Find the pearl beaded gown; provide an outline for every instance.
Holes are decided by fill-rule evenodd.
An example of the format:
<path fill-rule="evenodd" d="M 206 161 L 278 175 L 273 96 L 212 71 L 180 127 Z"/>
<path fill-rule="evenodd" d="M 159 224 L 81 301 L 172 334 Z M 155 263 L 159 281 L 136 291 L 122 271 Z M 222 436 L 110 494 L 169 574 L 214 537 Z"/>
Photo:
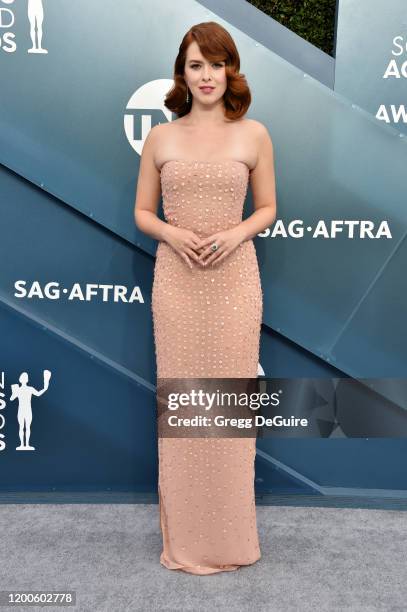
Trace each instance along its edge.
<path fill-rule="evenodd" d="M 242 243 L 229 255 L 216 264 L 203 267 L 192 260 L 193 269 L 165 242 L 160 242 L 157 250 L 152 295 L 153 324 L 158 378 L 256 378 L 257 374 L 263 297 L 255 248 L 251 239 Z M 225 437 L 221 438 L 158 438 L 159 466 L 159 510 L 163 544 L 160 561 L 165 567 L 195 574 L 211 574 L 222 571 L 230 571 L 255 562 L 261 557 L 257 530 L 254 488 L 254 466 L 256 438 Z M 161 186 L 164 216 L 169 224 L 192 230 L 201 238 L 238 225 L 242 220 L 243 207 L 248 185 L 249 169 L 245 163 L 238 161 L 221 161 L 217 162 L 170 160 L 161 167 Z"/>

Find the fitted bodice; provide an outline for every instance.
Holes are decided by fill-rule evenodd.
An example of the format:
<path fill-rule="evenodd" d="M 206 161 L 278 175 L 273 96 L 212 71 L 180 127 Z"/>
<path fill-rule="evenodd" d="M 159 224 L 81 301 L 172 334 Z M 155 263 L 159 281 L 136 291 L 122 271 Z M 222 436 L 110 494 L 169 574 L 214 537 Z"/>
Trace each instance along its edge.
<path fill-rule="evenodd" d="M 242 221 L 243 208 L 248 185 L 249 168 L 244 162 L 229 160 L 216 162 L 198 161 L 171 160 L 164 163 L 161 169 L 161 185 L 164 215 L 167 223 L 192 230 L 202 237 L 212 234 L 217 231 L 227 229 L 237 225 Z"/>

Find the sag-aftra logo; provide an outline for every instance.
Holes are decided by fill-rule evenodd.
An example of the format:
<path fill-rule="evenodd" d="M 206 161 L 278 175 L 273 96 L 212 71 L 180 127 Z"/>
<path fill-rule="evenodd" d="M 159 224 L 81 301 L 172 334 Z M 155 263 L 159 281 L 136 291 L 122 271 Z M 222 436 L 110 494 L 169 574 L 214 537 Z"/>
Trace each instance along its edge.
<path fill-rule="evenodd" d="M 51 370 L 43 370 L 43 389 L 37 389 L 29 384 L 29 376 L 27 372 L 22 372 L 18 379 L 18 383 L 14 382 L 10 385 L 6 383 L 5 373 L 1 371 L 0 382 L 0 452 L 6 449 L 6 414 L 5 409 L 16 406 L 17 410 L 7 410 L 7 419 L 17 417 L 19 428 L 18 434 L 20 443 L 14 449 L 18 451 L 32 451 L 36 449 L 31 440 L 31 427 L 33 419 L 33 407 L 35 413 L 37 398 L 41 396 L 48 390 L 51 374 Z"/>
<path fill-rule="evenodd" d="M 27 53 L 42 54 L 47 54 L 48 50 L 43 47 L 43 30 L 44 12 L 42 0 L 27 0 L 27 40 L 31 39 L 32 48 L 27 48 Z M 14 53 L 17 49 L 17 45 L 16 36 L 14 31 L 15 21 L 15 14 L 13 10 L 14 0 L 0 0 L 0 50 L 9 53 Z"/>

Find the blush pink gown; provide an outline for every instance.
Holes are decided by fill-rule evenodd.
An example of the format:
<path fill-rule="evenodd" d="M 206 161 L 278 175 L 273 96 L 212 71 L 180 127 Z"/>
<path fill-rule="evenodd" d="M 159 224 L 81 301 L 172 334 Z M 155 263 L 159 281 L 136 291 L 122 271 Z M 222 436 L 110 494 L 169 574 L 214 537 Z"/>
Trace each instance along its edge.
<path fill-rule="evenodd" d="M 158 378 L 255 378 L 257 374 L 263 298 L 256 252 L 252 240 L 247 240 L 216 265 L 205 268 L 194 262 L 192 270 L 166 242 L 160 242 L 157 249 L 152 296 L 152 311 Z M 195 574 L 211 574 L 222 571 L 230 571 L 255 562 L 261 557 L 257 528 L 254 489 L 254 466 L 256 438 L 158 438 L 159 465 L 159 508 L 163 545 L 160 561 L 165 567 Z M 223 161 L 215 162 L 172 160 L 165 163 L 161 170 L 161 185 L 165 218 L 168 223 L 192 230 L 202 238 L 237 225 L 241 222 L 249 175 L 248 165 L 239 161 Z"/>

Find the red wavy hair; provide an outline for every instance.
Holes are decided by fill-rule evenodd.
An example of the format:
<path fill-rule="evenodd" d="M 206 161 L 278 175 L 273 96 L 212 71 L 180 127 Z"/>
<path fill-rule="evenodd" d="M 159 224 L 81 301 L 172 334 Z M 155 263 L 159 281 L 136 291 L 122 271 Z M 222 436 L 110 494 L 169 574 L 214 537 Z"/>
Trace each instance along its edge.
<path fill-rule="evenodd" d="M 189 96 L 189 103 L 186 102 L 187 90 L 187 85 L 184 79 L 184 71 L 187 49 L 192 42 L 196 41 L 203 56 L 210 61 L 225 61 L 225 68 L 227 79 L 227 88 L 223 97 L 226 117 L 232 120 L 240 119 L 246 112 L 251 102 L 251 93 L 244 74 L 240 73 L 240 58 L 235 44 L 229 32 L 218 23 L 211 21 L 193 25 L 184 36 L 181 43 L 174 67 L 174 84 L 167 94 L 164 103 L 166 107 L 180 117 L 184 116 L 190 111 L 192 103 L 192 95 Z"/>

